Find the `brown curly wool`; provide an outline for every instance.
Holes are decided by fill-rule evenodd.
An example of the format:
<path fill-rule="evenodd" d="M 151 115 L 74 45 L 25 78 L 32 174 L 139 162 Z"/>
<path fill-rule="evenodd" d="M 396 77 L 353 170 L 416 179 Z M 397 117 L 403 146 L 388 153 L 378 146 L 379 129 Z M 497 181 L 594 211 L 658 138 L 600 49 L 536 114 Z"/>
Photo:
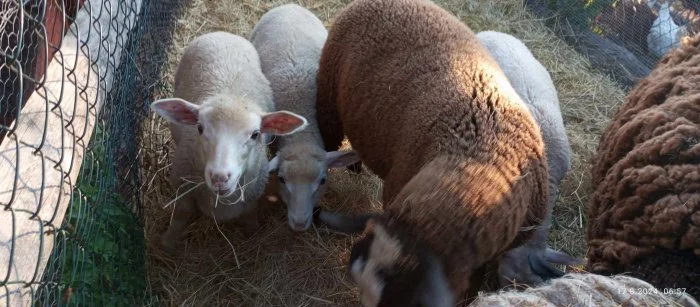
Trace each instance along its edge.
<path fill-rule="evenodd" d="M 630 93 L 602 137 L 592 171 L 592 179 L 595 190 L 588 209 L 587 233 L 589 245 L 588 258 L 588 270 L 595 273 L 612 274 L 626 272 L 643 279 L 660 288 L 685 287 L 693 296 L 700 297 L 700 36 L 696 36 L 683 46 L 664 57 L 650 75 L 639 83 Z"/>
<path fill-rule="evenodd" d="M 470 307 L 514 306 L 525 307 L 574 306 L 673 306 L 696 307 L 700 306 L 695 300 L 686 293 L 678 293 L 669 289 L 658 289 L 646 282 L 636 278 L 620 275 L 608 277 L 589 273 L 570 273 L 561 278 L 551 280 L 543 285 L 522 291 L 510 290 L 480 296 L 471 303 Z"/>
<path fill-rule="evenodd" d="M 479 281 L 469 280 L 473 273 L 477 276 L 487 262 L 494 261 L 506 250 L 523 243 L 544 218 L 547 201 L 547 164 L 539 128 L 497 64 L 480 44 L 473 32 L 453 15 L 429 1 L 413 0 L 358 0 L 351 3 L 334 21 L 322 54 L 318 77 L 317 117 L 326 148 L 336 150 L 345 134 L 366 165 L 384 180 L 383 195 L 384 208 L 394 227 L 406 232 L 407 236 L 425 242 L 440 257 L 452 289 L 457 294 L 478 288 Z"/>

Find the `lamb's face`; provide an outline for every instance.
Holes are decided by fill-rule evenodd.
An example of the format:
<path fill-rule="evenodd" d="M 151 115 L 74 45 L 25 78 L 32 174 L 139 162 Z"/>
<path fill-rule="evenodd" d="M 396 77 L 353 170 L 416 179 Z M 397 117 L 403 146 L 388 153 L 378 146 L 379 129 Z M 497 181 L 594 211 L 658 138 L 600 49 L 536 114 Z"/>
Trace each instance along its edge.
<path fill-rule="evenodd" d="M 297 148 L 294 152 L 282 150 L 270 162 L 268 171 L 272 172 L 277 171 L 278 187 L 278 192 L 282 200 L 288 207 L 288 223 L 291 229 L 298 231 L 305 231 L 311 226 L 313 210 L 324 192 L 327 180 L 329 168 L 343 167 L 360 161 L 354 151 L 340 152 L 325 152 L 319 148 L 315 150 L 310 148 Z"/>
<path fill-rule="evenodd" d="M 225 96 L 215 96 L 204 101 L 199 105 L 177 98 L 167 98 L 156 101 L 151 104 L 151 108 L 170 122 L 180 125 L 195 126 L 198 134 L 196 144 L 191 144 L 193 150 L 199 150 L 204 168 L 204 176 L 206 184 L 211 191 L 224 197 L 232 195 L 236 188 L 242 188 L 247 182 L 240 183 L 240 178 L 247 168 L 253 166 L 254 155 L 264 154 L 264 134 L 281 135 L 287 135 L 301 130 L 308 124 L 305 118 L 290 112 L 282 111 L 263 113 L 255 103 Z"/>
<path fill-rule="evenodd" d="M 202 154 L 205 162 L 204 173 L 205 182 L 211 191 L 225 197 L 229 196 L 235 192 L 237 187 L 245 185 L 239 183 L 242 175 L 250 164 L 251 153 L 264 145 L 261 130 L 261 116 L 253 112 L 242 112 L 220 104 L 204 104 L 199 111 L 199 118 L 197 126 Z"/>
<path fill-rule="evenodd" d="M 270 165 L 277 164 L 278 193 L 283 201 L 288 206 L 288 223 L 290 228 L 296 231 L 304 231 L 309 228 L 312 220 L 313 209 L 316 205 L 320 196 L 324 192 L 327 179 L 327 173 L 323 157 L 318 157 L 310 156 L 305 159 L 301 159 L 297 156 L 285 157 L 278 156 L 271 161 Z"/>

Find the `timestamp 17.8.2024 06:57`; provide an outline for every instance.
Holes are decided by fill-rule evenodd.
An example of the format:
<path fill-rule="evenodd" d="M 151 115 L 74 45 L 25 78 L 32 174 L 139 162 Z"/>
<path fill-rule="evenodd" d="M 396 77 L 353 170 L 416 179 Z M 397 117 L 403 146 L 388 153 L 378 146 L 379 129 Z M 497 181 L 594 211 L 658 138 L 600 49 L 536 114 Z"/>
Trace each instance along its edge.
<path fill-rule="evenodd" d="M 625 293 L 636 295 L 664 294 L 665 295 L 680 295 L 685 294 L 686 288 L 667 288 L 659 289 L 652 287 L 647 288 L 645 287 L 640 287 L 636 288 L 618 288 L 618 291 L 620 294 Z"/>

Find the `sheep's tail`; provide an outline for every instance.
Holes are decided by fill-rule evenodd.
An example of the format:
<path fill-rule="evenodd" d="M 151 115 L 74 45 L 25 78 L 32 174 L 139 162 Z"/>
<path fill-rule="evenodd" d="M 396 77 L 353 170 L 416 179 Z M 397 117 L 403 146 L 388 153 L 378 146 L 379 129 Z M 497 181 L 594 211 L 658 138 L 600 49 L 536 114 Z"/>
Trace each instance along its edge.
<path fill-rule="evenodd" d="M 558 278 L 564 276 L 566 273 L 554 267 L 551 263 L 574 266 L 573 265 L 581 264 L 583 260 L 572 257 L 565 253 L 556 251 L 548 247 L 544 256 L 545 257 L 541 257 L 537 254 L 528 254 L 528 262 L 532 271 L 544 280 L 548 280 L 554 278 Z"/>
<path fill-rule="evenodd" d="M 377 216 L 377 214 L 364 214 L 353 216 L 348 215 L 337 212 L 328 211 L 317 207 L 313 216 L 314 223 L 321 223 L 327 225 L 332 230 L 347 234 L 352 234 L 362 232 L 365 228 L 367 221 L 373 217 Z"/>

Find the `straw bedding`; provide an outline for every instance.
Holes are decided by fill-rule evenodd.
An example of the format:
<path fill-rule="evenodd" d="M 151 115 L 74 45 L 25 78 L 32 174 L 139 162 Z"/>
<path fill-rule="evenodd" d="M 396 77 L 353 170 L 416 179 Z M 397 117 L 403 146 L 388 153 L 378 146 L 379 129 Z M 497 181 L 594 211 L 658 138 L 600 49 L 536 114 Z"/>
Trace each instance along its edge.
<path fill-rule="evenodd" d="M 145 213 L 149 263 L 149 279 L 151 287 L 165 305 L 268 306 L 358 306 L 357 290 L 348 279 L 345 266 L 354 237 L 330 233 L 324 229 L 312 228 L 304 233 L 295 233 L 287 227 L 285 207 L 268 192 L 261 216 L 261 230 L 250 236 L 244 236 L 234 222 L 216 225 L 210 221 L 200 220 L 191 225 L 184 239 L 181 256 L 165 254 L 158 246 L 160 236 L 167 226 L 173 206 L 166 206 L 175 196 L 176 189 L 167 182 L 173 143 L 164 120 L 152 115 L 144 124 L 141 137 L 146 150 L 141 160 L 145 185 L 142 192 Z M 590 192 L 589 179 L 590 160 L 596 149 L 599 137 L 613 113 L 621 103 L 625 93 L 608 78 L 592 70 L 589 63 L 525 10 L 521 0 L 436 0 L 438 4 L 456 15 L 476 32 L 488 29 L 510 33 L 520 38 L 549 70 L 558 89 L 561 107 L 572 148 L 572 170 L 564 180 L 554 212 L 550 243 L 554 248 L 581 257 L 585 256 L 584 213 Z M 173 75 L 184 48 L 194 37 L 208 32 L 222 30 L 247 37 L 257 21 L 268 9 L 290 1 L 246 0 L 192 0 L 177 23 L 162 81 L 172 86 L 157 94 L 155 99 L 172 95 Z M 381 181 L 367 171 L 357 175 L 343 170 L 331 171 L 327 193 L 320 203 L 327 208 L 349 212 L 380 210 Z M 300 0 L 295 2 L 311 10 L 329 27 L 337 12 L 351 1 L 347 0 Z M 274 191 L 274 186 L 270 185 L 267 191 Z"/>

